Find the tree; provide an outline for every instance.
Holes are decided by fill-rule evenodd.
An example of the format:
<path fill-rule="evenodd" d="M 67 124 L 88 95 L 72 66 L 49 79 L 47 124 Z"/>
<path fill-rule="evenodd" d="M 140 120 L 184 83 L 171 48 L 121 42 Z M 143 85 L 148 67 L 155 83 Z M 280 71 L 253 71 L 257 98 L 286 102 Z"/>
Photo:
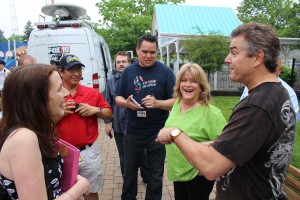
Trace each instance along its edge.
<path fill-rule="evenodd" d="M 31 21 L 28 21 L 25 26 L 24 29 L 24 35 L 22 37 L 22 41 L 28 41 L 29 39 L 30 34 L 34 29 L 33 25 L 32 25 Z"/>
<path fill-rule="evenodd" d="M 214 33 L 208 34 L 210 35 L 195 36 L 187 40 L 183 41 L 183 45 L 189 54 L 192 61 L 199 64 L 207 73 L 208 79 L 209 81 L 210 73 L 214 72 L 222 69 L 224 62 L 224 58 L 227 56 L 228 52 L 228 43 L 229 41 L 223 36 L 219 34 Z"/>
<path fill-rule="evenodd" d="M 3 34 L 4 33 L 0 28 L 0 41 L 6 41 L 6 40 Z"/>
<path fill-rule="evenodd" d="M 279 36 L 286 37 L 300 36 L 299 26 L 300 22 L 300 18 L 296 16 L 299 15 L 299 4 L 291 0 L 255 0 L 257 1 L 249 0 L 243 0 L 240 5 L 237 9 L 238 13 L 237 15 L 240 20 L 245 23 L 248 22 L 257 22 L 271 25 L 277 32 Z M 298 35 L 294 34 L 297 33 Z"/>
<path fill-rule="evenodd" d="M 136 47 L 136 43 L 139 37 L 145 34 L 145 31 L 151 30 L 152 18 L 153 13 L 155 4 L 175 4 L 185 2 L 185 0 L 148 0 L 144 1 L 140 0 L 129 0 L 125 1 L 121 0 L 104 0 L 97 3 L 96 6 L 99 7 L 99 12 L 104 18 L 95 24 L 95 28 L 96 32 L 104 37 L 110 48 L 111 54 L 114 55 L 118 51 L 122 50 L 129 51 L 134 51 Z"/>
<path fill-rule="evenodd" d="M 21 41 L 22 35 L 17 35 L 13 34 L 7 39 L 10 40 Z"/>
<path fill-rule="evenodd" d="M 299 38 L 300 36 L 300 4 L 298 3 L 294 3 L 291 10 L 289 11 L 288 20 L 288 28 L 281 30 L 279 34 L 280 34 L 280 36 L 288 37 L 292 37 Z"/>

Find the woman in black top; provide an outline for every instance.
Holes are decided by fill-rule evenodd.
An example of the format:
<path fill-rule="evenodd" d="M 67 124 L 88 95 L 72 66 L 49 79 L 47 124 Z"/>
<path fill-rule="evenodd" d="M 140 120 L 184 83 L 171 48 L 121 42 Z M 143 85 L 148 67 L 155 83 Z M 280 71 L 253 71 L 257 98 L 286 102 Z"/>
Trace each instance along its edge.
<path fill-rule="evenodd" d="M 29 199 L 33 200 L 50 199 L 70 200 L 79 199 L 85 194 L 89 193 L 89 182 L 84 178 L 79 175 L 76 184 L 63 194 L 61 188 L 62 160 L 54 146 L 54 143 L 57 138 L 55 133 L 54 126 L 55 121 L 64 114 L 64 96 L 69 94 L 64 87 L 63 89 L 61 78 L 55 68 L 48 65 L 35 64 L 16 69 L 6 78 L 2 95 L 3 107 L 3 117 L 0 123 L 1 130 L 0 139 L 1 150 L 0 155 L 0 187 L 6 191 L 10 199 Z"/>

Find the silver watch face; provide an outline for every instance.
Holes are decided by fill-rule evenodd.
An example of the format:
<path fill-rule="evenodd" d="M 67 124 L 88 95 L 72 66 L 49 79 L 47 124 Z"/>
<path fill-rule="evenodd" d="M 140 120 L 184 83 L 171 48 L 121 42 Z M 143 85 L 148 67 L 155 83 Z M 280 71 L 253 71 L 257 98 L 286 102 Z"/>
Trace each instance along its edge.
<path fill-rule="evenodd" d="M 171 134 L 173 137 L 177 136 L 180 132 L 180 130 L 178 129 L 176 129 L 172 131 Z"/>

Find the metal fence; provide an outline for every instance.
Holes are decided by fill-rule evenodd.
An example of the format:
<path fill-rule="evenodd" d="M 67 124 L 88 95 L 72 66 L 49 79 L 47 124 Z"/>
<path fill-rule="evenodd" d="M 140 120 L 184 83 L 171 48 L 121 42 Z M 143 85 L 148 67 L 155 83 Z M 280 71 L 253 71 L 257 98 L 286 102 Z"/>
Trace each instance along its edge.
<path fill-rule="evenodd" d="M 295 65 L 295 71 L 297 75 L 296 77 L 296 81 L 293 86 L 293 89 L 296 90 L 300 90 L 300 63 L 299 65 Z"/>
<path fill-rule="evenodd" d="M 234 82 L 229 79 L 229 71 L 228 67 L 224 66 L 224 68 L 220 71 L 215 72 L 210 74 L 209 81 L 212 91 L 240 91 L 243 89 L 244 85 L 244 84 Z M 296 81 L 294 82 L 293 89 L 300 92 L 300 62 L 296 62 L 295 65 L 294 71 L 296 72 Z M 291 69 L 292 61 L 289 60 L 288 67 L 290 67 Z M 172 62 L 170 66 L 173 71 L 174 69 L 174 67 Z"/>
<path fill-rule="evenodd" d="M 212 90 L 225 91 L 239 91 L 244 88 L 244 84 L 234 82 L 229 79 L 229 72 L 227 71 L 219 71 L 210 75 L 209 82 Z M 296 91 L 300 91 L 300 65 L 298 68 L 298 66 L 294 68 L 297 75 L 296 80 L 296 81 L 293 86 L 293 89 Z"/>
<path fill-rule="evenodd" d="M 234 82 L 229 79 L 229 72 L 227 71 L 219 71 L 210 75 L 209 82 L 212 90 L 227 91 L 237 91 L 242 89 L 244 85 L 243 84 Z"/>

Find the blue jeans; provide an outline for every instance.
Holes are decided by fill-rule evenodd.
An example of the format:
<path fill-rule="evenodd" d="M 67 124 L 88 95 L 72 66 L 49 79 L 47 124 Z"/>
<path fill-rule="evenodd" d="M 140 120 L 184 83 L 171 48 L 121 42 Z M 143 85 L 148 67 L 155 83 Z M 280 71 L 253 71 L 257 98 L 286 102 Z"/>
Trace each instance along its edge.
<path fill-rule="evenodd" d="M 162 188 L 164 168 L 165 154 L 165 148 L 162 144 L 155 142 L 156 134 L 148 136 L 134 135 L 127 132 L 124 136 L 124 169 L 125 173 L 124 176 L 124 180 L 122 194 L 121 198 L 124 200 L 135 200 L 137 193 L 137 176 L 138 168 L 140 163 L 141 157 L 145 148 L 146 148 L 148 164 L 149 173 L 149 177 L 147 187 L 145 199 L 148 200 L 160 200 L 162 197 Z"/>
<path fill-rule="evenodd" d="M 114 132 L 114 136 L 116 144 L 118 151 L 120 163 L 120 165 L 122 177 L 124 177 L 124 154 L 123 145 L 124 137 L 124 133 Z M 143 154 L 140 161 L 140 165 L 141 177 L 142 177 L 144 182 L 148 182 L 149 173 L 148 170 L 148 164 L 146 152 L 146 149 L 144 149 Z"/>

